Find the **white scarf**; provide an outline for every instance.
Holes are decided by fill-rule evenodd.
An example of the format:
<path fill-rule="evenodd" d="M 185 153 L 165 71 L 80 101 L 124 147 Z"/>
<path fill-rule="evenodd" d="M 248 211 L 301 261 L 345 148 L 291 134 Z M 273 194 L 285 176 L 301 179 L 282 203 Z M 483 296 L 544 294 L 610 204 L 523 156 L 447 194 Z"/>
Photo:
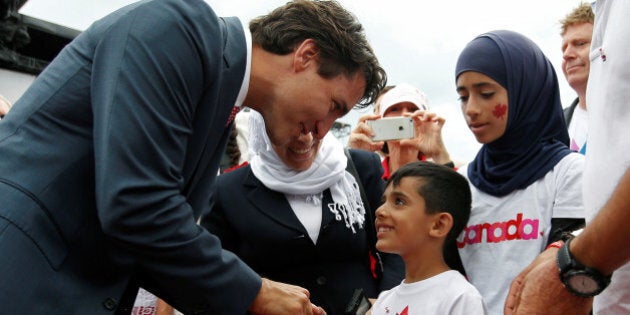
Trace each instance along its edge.
<path fill-rule="evenodd" d="M 313 163 L 307 170 L 301 171 L 292 170 L 284 164 L 273 149 L 266 133 L 262 116 L 253 110 L 250 119 L 250 164 L 254 175 L 269 189 L 286 194 L 304 196 L 308 202 L 319 203 L 323 190 L 330 189 L 333 202 L 327 205 L 329 210 L 334 214 L 337 221 L 343 220 L 346 226 L 356 233 L 355 224 L 362 229 L 365 219 L 365 211 L 357 183 L 353 175 L 345 171 L 347 161 L 342 144 L 330 133 L 325 136 L 320 145 Z"/>

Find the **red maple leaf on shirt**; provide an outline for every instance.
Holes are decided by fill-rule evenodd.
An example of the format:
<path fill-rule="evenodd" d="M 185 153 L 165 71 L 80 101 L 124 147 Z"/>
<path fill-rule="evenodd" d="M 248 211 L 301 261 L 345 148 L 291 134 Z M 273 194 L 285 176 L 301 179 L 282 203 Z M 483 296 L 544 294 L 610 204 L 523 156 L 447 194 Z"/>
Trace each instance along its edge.
<path fill-rule="evenodd" d="M 397 313 L 396 315 L 408 315 L 408 306 L 406 306 L 400 314 Z"/>
<path fill-rule="evenodd" d="M 493 115 L 498 118 L 504 117 L 507 111 L 507 105 L 505 104 L 500 104 L 496 105 L 494 110 L 493 111 Z"/>

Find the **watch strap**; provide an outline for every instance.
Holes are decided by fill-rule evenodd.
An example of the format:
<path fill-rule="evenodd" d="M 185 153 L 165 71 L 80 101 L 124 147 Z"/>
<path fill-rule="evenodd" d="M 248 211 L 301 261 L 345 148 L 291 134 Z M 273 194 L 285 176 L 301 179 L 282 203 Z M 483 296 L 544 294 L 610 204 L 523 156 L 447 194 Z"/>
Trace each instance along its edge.
<path fill-rule="evenodd" d="M 558 264 L 560 278 L 565 287 L 573 294 L 583 297 L 591 297 L 600 293 L 609 285 L 611 277 L 609 276 L 605 276 L 596 269 L 586 266 L 573 257 L 570 252 L 570 243 L 573 238 L 568 238 L 562 248 L 561 246 L 557 253 L 557 266 Z M 572 287 L 569 282 L 569 278 L 577 274 L 581 274 L 594 280 L 598 285 L 598 289 L 590 293 L 579 292 Z"/>

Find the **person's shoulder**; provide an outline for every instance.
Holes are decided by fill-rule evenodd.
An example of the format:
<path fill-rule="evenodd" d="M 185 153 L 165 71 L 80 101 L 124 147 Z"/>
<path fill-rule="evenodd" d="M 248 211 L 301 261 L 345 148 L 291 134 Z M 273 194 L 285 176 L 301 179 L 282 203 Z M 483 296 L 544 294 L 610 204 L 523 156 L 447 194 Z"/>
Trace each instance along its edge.
<path fill-rule="evenodd" d="M 581 171 L 584 166 L 584 162 L 585 160 L 584 155 L 576 152 L 571 152 L 563 157 L 554 168 L 555 170 L 563 171 L 569 169 L 573 170 L 577 169 Z"/>
<path fill-rule="evenodd" d="M 140 20 L 146 20 L 145 17 L 154 17 L 158 21 L 150 21 L 154 26 L 163 23 L 165 27 L 169 27 L 173 23 L 177 23 L 181 25 L 191 25 L 204 24 L 210 22 L 214 24 L 218 24 L 218 17 L 209 4 L 204 1 L 159 0 L 154 0 L 150 1 L 139 1 L 122 8 L 127 12 L 130 18 Z"/>
<path fill-rule="evenodd" d="M 584 155 L 577 152 L 572 152 L 563 157 L 559 163 L 570 164 L 580 163 L 584 163 L 585 159 Z"/>
<path fill-rule="evenodd" d="M 450 270 L 442 274 L 448 281 L 451 287 L 455 288 L 459 288 L 460 292 L 471 293 L 481 296 L 480 295 L 479 291 L 467 280 L 465 276 L 458 271 L 454 270 Z"/>
<path fill-rule="evenodd" d="M 471 162 L 469 162 L 462 164 L 463 165 L 457 167 L 456 171 L 460 174 L 464 176 L 467 180 L 468 178 L 468 170 L 470 163 Z"/>
<path fill-rule="evenodd" d="M 212 10 L 211 6 L 207 3 L 203 1 L 192 1 L 170 0 L 151 0 L 149 1 L 140 1 L 136 3 L 136 8 L 140 10 L 151 8 L 167 8 L 177 10 L 187 10 L 191 9 L 196 10 Z"/>
<path fill-rule="evenodd" d="M 246 161 L 238 166 L 228 169 L 221 174 L 216 178 L 217 185 L 221 187 L 235 182 L 239 182 L 243 181 L 246 176 L 251 172 L 251 166 Z"/>
<path fill-rule="evenodd" d="M 443 281 L 443 286 L 448 289 L 446 294 L 450 297 L 446 298 L 454 303 L 466 305 L 467 308 L 478 309 L 478 311 L 485 313 L 486 311 L 485 303 L 481 294 L 476 287 L 469 282 L 462 274 L 455 270 L 451 270 L 441 274 Z M 478 314 L 474 312 L 471 314 Z"/>
<path fill-rule="evenodd" d="M 563 109 L 563 113 L 566 121 L 568 124 L 568 119 L 569 121 L 571 117 L 577 106 L 579 102 L 579 98 L 576 97 L 574 101 L 568 106 L 564 108 Z"/>
<path fill-rule="evenodd" d="M 236 165 L 235 165 L 224 170 L 221 175 L 223 175 L 234 171 L 245 167 L 249 165 L 248 161 L 245 161 L 240 164 Z"/>
<path fill-rule="evenodd" d="M 350 155 L 358 173 L 359 172 L 363 178 L 365 174 L 375 175 L 374 176 L 380 179 L 383 173 L 383 167 L 380 158 L 378 154 L 374 152 L 358 149 L 349 149 Z"/>
<path fill-rule="evenodd" d="M 584 155 L 575 152 L 571 152 L 561 159 L 554 167 L 552 172 L 553 176 L 554 184 L 557 189 L 566 189 L 567 185 L 573 187 L 581 192 L 582 175 L 584 167 L 585 159 Z"/>
<path fill-rule="evenodd" d="M 152 1 L 139 1 L 129 4 L 118 9 L 95 22 L 84 33 L 91 34 L 112 31 L 117 32 L 127 27 L 130 34 L 138 34 L 142 35 L 141 39 L 145 41 L 156 38 L 161 39 L 158 35 L 149 36 L 153 34 L 164 34 L 165 30 L 184 31 L 189 31 L 195 27 L 190 25 L 197 25 L 201 24 L 209 29 L 208 22 L 216 28 L 219 24 L 218 18 L 210 6 L 210 5 L 202 1 L 160 0 L 154 0 Z M 130 28 L 129 25 L 135 25 Z"/>
<path fill-rule="evenodd" d="M 350 155 L 355 162 L 358 161 L 375 161 L 379 163 L 380 165 L 380 158 L 378 154 L 374 152 L 368 151 L 366 150 L 349 148 Z"/>

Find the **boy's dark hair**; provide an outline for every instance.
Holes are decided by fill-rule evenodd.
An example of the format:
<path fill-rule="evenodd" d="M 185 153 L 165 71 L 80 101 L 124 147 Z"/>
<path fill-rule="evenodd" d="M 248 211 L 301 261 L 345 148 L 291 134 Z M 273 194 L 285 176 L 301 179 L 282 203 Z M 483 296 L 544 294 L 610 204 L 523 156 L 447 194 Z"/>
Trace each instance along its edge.
<path fill-rule="evenodd" d="M 284 55 L 292 52 L 297 45 L 307 39 L 315 40 L 320 50 L 318 74 L 325 78 L 333 78 L 340 74 L 352 75 L 361 70 L 366 81 L 365 91 L 358 107 L 363 107 L 374 102 L 379 94 L 386 84 L 386 73 L 379 63 L 365 35 L 363 27 L 359 22 L 356 17 L 342 7 L 338 2 L 329 0 L 294 0 L 274 10 L 270 13 L 252 20 L 249 25 L 252 36 L 253 43 L 272 53 Z"/>
<path fill-rule="evenodd" d="M 458 236 L 463 230 L 468 222 L 470 216 L 472 200 L 470 188 L 468 181 L 466 178 L 449 167 L 429 162 L 413 162 L 405 165 L 396 171 L 387 182 L 388 185 L 398 186 L 403 178 L 413 177 L 419 179 L 419 184 L 417 188 L 418 194 L 424 198 L 426 206 L 426 211 L 429 215 L 441 212 L 448 212 L 453 218 L 453 226 L 446 237 L 445 244 L 455 241 Z"/>

